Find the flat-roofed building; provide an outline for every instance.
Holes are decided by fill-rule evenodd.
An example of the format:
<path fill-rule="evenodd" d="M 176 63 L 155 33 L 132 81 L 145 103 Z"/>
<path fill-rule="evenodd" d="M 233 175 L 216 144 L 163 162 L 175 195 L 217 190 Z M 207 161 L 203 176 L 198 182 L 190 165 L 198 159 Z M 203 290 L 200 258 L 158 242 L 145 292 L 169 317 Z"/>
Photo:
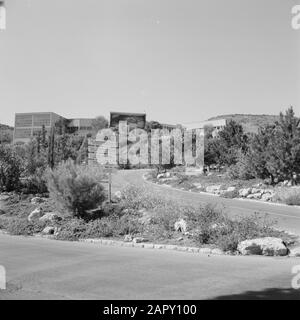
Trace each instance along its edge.
<path fill-rule="evenodd" d="M 53 112 L 35 112 L 33 113 L 15 113 L 14 139 L 14 143 L 25 143 L 29 142 L 32 137 L 42 130 L 43 125 L 46 131 L 50 132 L 51 128 L 55 126 L 58 121 L 64 118 Z"/>
<path fill-rule="evenodd" d="M 127 121 L 127 126 L 128 124 L 129 129 L 133 129 L 137 128 L 144 129 L 146 126 L 146 114 L 144 113 L 135 113 L 115 112 L 110 112 L 110 127 L 115 128 L 119 127 L 119 122 L 122 121 Z"/>
<path fill-rule="evenodd" d="M 188 124 L 184 125 L 184 126 L 187 130 L 198 129 L 203 129 L 206 127 L 212 127 L 214 128 L 213 133 L 212 133 L 214 137 L 218 135 L 218 132 L 222 130 L 226 125 L 227 124 L 226 119 L 221 119 L 217 120 L 213 120 L 207 121 L 195 122 Z"/>
<path fill-rule="evenodd" d="M 70 123 L 68 125 L 69 128 L 74 130 L 71 130 L 75 132 L 79 135 L 84 135 L 84 136 L 92 133 L 93 131 L 92 123 L 94 119 L 90 118 L 80 118 L 78 119 L 70 119 Z"/>

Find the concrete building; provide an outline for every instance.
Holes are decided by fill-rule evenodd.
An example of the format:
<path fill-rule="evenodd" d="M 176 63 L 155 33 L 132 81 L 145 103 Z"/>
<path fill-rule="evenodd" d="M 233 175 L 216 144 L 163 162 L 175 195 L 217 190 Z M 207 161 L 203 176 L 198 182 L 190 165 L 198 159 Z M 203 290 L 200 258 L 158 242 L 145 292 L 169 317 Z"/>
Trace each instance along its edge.
<path fill-rule="evenodd" d="M 74 132 L 80 135 L 86 135 L 92 132 L 92 119 L 67 119 L 55 113 L 51 112 L 36 112 L 32 113 L 15 113 L 15 121 L 13 143 L 25 143 L 29 142 L 31 138 L 41 131 L 44 125 L 48 134 L 51 130 L 59 120 L 68 120 L 68 127 Z"/>
<path fill-rule="evenodd" d="M 195 122 L 188 124 L 184 125 L 185 128 L 189 130 L 196 129 L 204 129 L 205 127 L 209 127 L 209 126 L 214 128 L 213 133 L 212 133 L 214 137 L 217 136 L 219 131 L 223 129 L 226 125 L 226 119 L 221 119 L 217 120 L 205 121 L 199 122 Z"/>

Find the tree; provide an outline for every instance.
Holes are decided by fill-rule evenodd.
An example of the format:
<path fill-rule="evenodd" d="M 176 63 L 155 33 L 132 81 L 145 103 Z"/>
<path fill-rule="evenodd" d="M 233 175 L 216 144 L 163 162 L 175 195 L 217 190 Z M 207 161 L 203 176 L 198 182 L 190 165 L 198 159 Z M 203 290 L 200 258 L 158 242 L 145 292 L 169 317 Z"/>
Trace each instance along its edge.
<path fill-rule="evenodd" d="M 108 127 L 108 120 L 103 116 L 99 116 L 94 119 L 93 118 L 92 124 L 93 132 L 95 136 L 100 130 L 101 130 Z"/>

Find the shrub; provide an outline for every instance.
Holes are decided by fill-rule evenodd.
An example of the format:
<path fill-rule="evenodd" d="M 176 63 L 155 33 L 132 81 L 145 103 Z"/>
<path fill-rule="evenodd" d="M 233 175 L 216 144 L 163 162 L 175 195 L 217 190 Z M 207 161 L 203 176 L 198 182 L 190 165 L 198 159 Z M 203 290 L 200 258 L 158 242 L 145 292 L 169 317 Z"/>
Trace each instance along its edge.
<path fill-rule="evenodd" d="M 69 160 L 68 161 L 61 163 L 56 169 L 48 171 L 46 175 L 48 189 L 50 193 L 50 197 L 56 202 L 57 206 L 68 211 L 75 217 L 84 217 L 87 211 L 96 208 L 103 203 L 106 198 L 104 188 L 100 182 L 104 175 L 100 168 L 81 165 L 76 165 L 73 161 Z"/>
<path fill-rule="evenodd" d="M 296 205 L 300 206 L 300 188 L 296 187 L 298 188 L 282 188 L 278 189 L 273 198 L 273 201 L 278 202 L 284 203 L 288 205 Z"/>
<path fill-rule="evenodd" d="M 59 223 L 60 225 L 58 234 L 56 236 L 57 239 L 62 240 L 76 241 L 80 238 L 82 237 L 86 230 L 86 224 L 83 219 L 72 218 L 74 219 L 63 220 Z"/>
<path fill-rule="evenodd" d="M 239 197 L 239 193 L 238 190 L 233 190 L 235 191 L 225 191 L 222 195 L 223 198 L 229 198 L 231 199 Z"/>
<path fill-rule="evenodd" d="M 45 227 L 45 223 L 37 222 L 30 222 L 26 219 L 14 218 L 7 218 L 0 223 L 3 229 L 4 229 L 9 233 L 13 235 L 22 235 L 29 236 L 42 231 Z"/>
<path fill-rule="evenodd" d="M 0 191 L 12 191 L 18 189 L 20 184 L 21 168 L 21 163 L 20 159 L 12 148 L 11 146 L 0 145 Z"/>

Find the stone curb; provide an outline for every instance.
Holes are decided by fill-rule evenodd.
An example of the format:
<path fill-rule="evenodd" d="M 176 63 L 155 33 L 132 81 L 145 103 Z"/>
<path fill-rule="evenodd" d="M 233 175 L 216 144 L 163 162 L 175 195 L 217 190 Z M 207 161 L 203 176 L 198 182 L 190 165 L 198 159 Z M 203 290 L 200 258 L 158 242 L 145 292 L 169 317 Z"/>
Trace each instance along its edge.
<path fill-rule="evenodd" d="M 169 185 L 156 183 L 147 179 L 146 175 L 145 173 L 142 177 L 145 182 L 151 184 L 158 186 L 171 188 L 174 190 L 175 190 L 188 193 L 200 194 L 217 197 L 224 199 L 227 199 L 219 195 L 202 191 L 195 192 L 195 191 L 177 188 Z M 252 202 L 267 204 L 271 206 L 274 205 L 278 206 L 300 208 L 300 206 L 294 205 L 293 206 L 285 204 L 286 203 L 273 202 L 260 200 L 243 198 L 244 197 L 237 197 L 229 200 L 236 200 L 248 202 Z"/>
<path fill-rule="evenodd" d="M 192 247 L 188 247 L 175 245 L 161 244 L 148 243 L 148 242 L 141 243 L 127 242 L 117 240 L 97 239 L 79 239 L 79 242 L 99 244 L 103 245 L 112 246 L 118 246 L 129 247 L 149 249 L 166 250 L 172 251 L 176 251 L 192 253 L 196 253 L 212 255 L 226 255 L 226 253 L 219 249 L 204 248 Z"/>

